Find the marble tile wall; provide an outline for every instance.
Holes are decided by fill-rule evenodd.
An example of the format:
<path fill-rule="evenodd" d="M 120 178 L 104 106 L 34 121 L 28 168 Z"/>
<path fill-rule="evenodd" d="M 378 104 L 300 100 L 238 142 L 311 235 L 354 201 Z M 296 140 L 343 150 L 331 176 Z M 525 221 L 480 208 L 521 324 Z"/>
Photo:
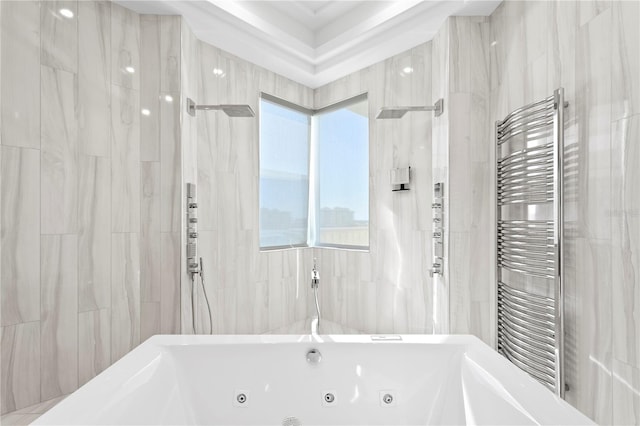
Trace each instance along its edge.
<path fill-rule="evenodd" d="M 565 193 L 566 321 L 567 381 L 570 387 L 565 398 L 600 424 L 638 424 L 640 408 L 638 342 L 639 318 L 637 310 L 639 305 L 640 229 L 639 225 L 640 197 L 637 189 L 640 154 L 637 142 L 640 137 L 639 121 L 640 77 L 640 4 L 630 1 L 565 1 L 561 2 L 503 2 L 490 18 L 491 33 L 488 47 L 491 59 L 491 123 L 513 109 L 548 95 L 558 87 L 563 86 L 569 106 L 566 110 L 565 163 Z"/>
<path fill-rule="evenodd" d="M 444 184 L 445 196 L 443 200 L 443 216 L 442 221 L 443 225 L 444 255 L 441 264 L 442 273 L 433 275 L 434 311 L 434 333 L 448 333 L 450 326 L 449 285 L 450 257 L 450 222 L 448 214 L 450 207 L 448 194 L 450 190 L 449 185 L 449 152 L 450 112 L 448 95 L 449 91 L 449 73 L 450 63 L 449 32 L 450 20 L 446 20 L 432 41 L 432 72 L 431 76 L 432 94 L 433 99 L 443 99 L 444 106 L 442 115 L 433 121 L 432 130 L 432 184 L 440 182 Z"/>
<path fill-rule="evenodd" d="M 206 287 L 213 313 L 213 333 L 260 333 L 272 330 L 288 330 L 289 325 L 305 320 L 312 314 L 309 278 L 313 258 L 317 258 L 322 279 L 321 302 L 324 317 L 348 329 L 366 332 L 431 332 L 434 326 L 431 281 L 428 275 L 431 256 L 430 236 L 431 228 L 431 117 L 426 114 L 409 115 L 402 121 L 370 122 L 371 158 L 371 250 L 367 252 L 315 249 L 260 252 L 258 240 L 258 119 L 231 119 L 222 113 L 200 111 L 195 118 L 183 113 L 184 166 L 185 182 L 198 183 L 199 255 L 203 257 Z M 183 75 L 183 97 L 192 97 L 198 104 L 247 103 L 257 112 L 260 92 L 265 92 L 304 106 L 318 108 L 368 91 L 371 117 L 382 105 L 431 103 L 431 43 L 425 44 L 314 91 L 202 42 L 196 42 L 183 30 L 183 71 L 197 65 L 197 75 Z M 411 192 L 393 194 L 389 183 L 389 169 L 411 165 L 414 178 Z M 182 332 L 191 333 L 191 282 L 188 276 L 182 275 Z M 209 333 L 209 320 L 202 289 L 196 285 L 196 330 Z M 197 134 L 197 154 L 189 145 L 187 133 Z M 402 73 L 405 67 L 413 67 L 413 73 Z M 197 92 L 193 87 L 192 78 L 197 78 Z"/>
<path fill-rule="evenodd" d="M 2 94 L 0 109 L 1 247 L 1 287 L 2 415 L 71 393 L 152 334 L 179 332 L 179 284 L 178 249 L 180 166 L 179 92 L 180 18 L 174 17 L 141 16 L 108 1 L 6 1 L 0 2 L 0 87 Z M 64 18 L 59 11 L 64 8 L 74 13 L 72 18 Z"/>
<path fill-rule="evenodd" d="M 205 113 L 194 119 L 183 114 L 183 121 L 196 130 L 183 129 L 183 139 L 187 141 L 186 131 L 197 133 L 197 154 L 191 162 L 185 152 L 185 172 L 198 184 L 200 251 L 209 279 L 206 283 L 214 313 L 214 333 L 259 332 L 284 327 L 309 313 L 308 275 L 313 259 L 317 257 L 324 285 L 320 295 L 325 317 L 350 329 L 365 332 L 450 332 L 473 333 L 489 342 L 494 338 L 491 275 L 490 233 L 489 192 L 490 185 L 489 126 L 485 125 L 489 104 L 489 61 L 485 46 L 489 31 L 488 19 L 460 19 L 448 21 L 432 43 L 428 43 L 313 91 L 313 106 L 317 108 L 368 91 L 371 117 L 385 104 L 432 104 L 438 97 L 446 98 L 444 115 L 436 119 L 427 114 L 411 114 L 399 121 L 371 121 L 370 133 L 371 145 L 371 248 L 369 253 L 321 249 L 260 253 L 257 244 L 257 121 L 230 120 L 222 114 Z M 185 40 L 194 40 L 183 35 L 183 54 L 189 51 L 182 68 L 189 69 L 194 57 L 198 58 L 198 103 L 247 102 L 255 108 L 260 90 L 309 106 L 310 102 L 298 94 L 305 89 L 204 43 L 185 48 Z M 454 187 L 453 205 L 444 208 L 457 211 L 451 218 L 450 254 L 453 276 L 430 278 L 428 272 L 431 266 L 431 186 L 436 179 Z M 390 168 L 411 165 L 414 178 L 413 190 L 402 194 L 392 194 L 387 181 Z M 191 332 L 191 283 L 183 275 L 182 310 L 183 332 Z M 208 330 L 208 316 L 200 289 L 196 289 L 198 330 Z M 217 77 L 212 76 L 214 67 L 224 71 Z M 469 66 L 479 69 L 477 74 L 465 71 Z M 197 176 L 190 170 L 197 162 Z M 414 73 L 402 73 L 409 65 Z M 474 216 L 474 211 L 484 211 L 488 213 Z M 451 167 L 457 176 L 450 180 Z M 449 149 L 455 159 L 449 162 Z M 244 174 L 238 170 L 255 170 Z"/>
<path fill-rule="evenodd" d="M 182 111 L 184 183 L 197 183 L 199 247 L 199 256 L 203 257 L 207 296 L 212 310 L 213 334 L 250 334 L 267 332 L 307 318 L 309 300 L 307 296 L 310 250 L 295 250 L 260 252 L 258 238 L 258 183 L 259 179 L 258 118 L 230 118 L 220 111 L 200 112 L 194 118 Z M 260 92 L 265 92 L 307 107 L 313 107 L 313 91 L 308 88 L 195 39 L 189 30 L 183 25 L 183 80 L 183 103 L 188 96 L 199 104 L 220 104 L 231 103 L 248 104 L 258 114 Z M 185 256 L 182 252 L 182 333 L 193 333 L 191 302 L 192 284 L 189 276 L 184 272 Z M 211 333 L 207 308 L 201 284 L 196 282 L 196 332 Z M 223 72 L 214 74 L 215 67 Z"/>
<path fill-rule="evenodd" d="M 432 113 L 410 113 L 400 120 L 375 120 L 378 111 L 382 106 L 401 105 L 432 105 L 436 99 L 431 92 L 432 42 L 428 42 L 315 90 L 315 107 L 320 108 L 364 92 L 368 93 L 370 124 L 369 130 L 370 148 L 369 188 L 370 204 L 370 250 L 366 252 L 326 249 L 313 249 L 313 256 L 317 258 L 322 281 L 320 292 L 324 317 L 347 328 L 367 333 L 432 333 L 443 323 L 439 317 L 443 312 L 435 308 L 433 281 L 428 272 L 431 267 L 432 197 L 432 126 L 443 117 L 434 118 Z M 389 182 L 390 169 L 411 166 L 411 190 L 404 192 L 393 192 Z"/>
<path fill-rule="evenodd" d="M 142 15 L 140 19 L 141 25 L 141 72 L 144 78 L 141 82 L 140 100 L 141 138 L 140 148 L 141 170 L 140 260 L 141 264 L 140 287 L 142 305 L 140 315 L 142 341 L 155 334 L 170 334 L 179 332 L 179 264 L 179 257 L 181 197 L 181 129 L 179 120 L 180 98 L 180 62 L 181 18 L 177 16 Z"/>
<path fill-rule="evenodd" d="M 181 200 L 185 199 L 187 183 L 197 184 L 197 200 L 199 206 L 213 201 L 208 198 L 201 197 L 203 193 L 198 178 L 198 120 L 185 112 L 187 97 L 197 101 L 198 87 L 198 78 L 200 71 L 200 44 L 183 18 L 181 28 L 181 55 L 180 59 L 181 75 L 181 107 L 180 111 L 182 146 L 182 175 Z M 186 262 L 186 235 L 182 232 L 179 236 L 180 246 L 178 252 L 180 256 L 179 275 L 181 283 L 179 297 L 181 309 L 180 314 L 181 333 L 211 332 L 208 321 L 208 311 L 204 311 L 207 318 L 207 324 L 194 331 L 195 318 L 192 314 L 192 289 L 191 276 L 187 273 Z M 212 241 L 201 232 L 202 223 L 206 223 L 216 210 L 205 207 L 201 209 L 209 213 L 205 215 L 199 214 L 199 235 L 202 236 L 198 255 L 204 257 L 215 256 L 214 252 L 210 251 L 207 241 Z M 186 213 L 181 215 L 181 223 L 182 229 L 186 229 L 187 225 Z M 194 298 L 203 297 L 204 293 L 196 293 Z M 205 267 L 206 277 L 210 277 L 209 269 Z M 196 313 L 202 311 L 196 309 Z M 200 307 L 200 304 L 194 305 Z"/>
<path fill-rule="evenodd" d="M 446 252 L 443 274 L 437 278 L 436 288 L 449 296 L 441 299 L 448 310 L 448 326 L 442 329 L 452 333 L 473 334 L 489 344 L 493 344 L 495 329 L 493 318 L 494 300 L 491 240 L 492 236 L 491 196 L 492 180 L 492 148 L 489 117 L 490 62 L 488 53 L 489 19 L 480 17 L 452 17 L 441 27 L 434 41 L 432 88 L 444 102 L 444 114 L 435 120 L 433 135 L 435 153 L 433 159 L 434 178 L 445 183 L 444 223 Z"/>

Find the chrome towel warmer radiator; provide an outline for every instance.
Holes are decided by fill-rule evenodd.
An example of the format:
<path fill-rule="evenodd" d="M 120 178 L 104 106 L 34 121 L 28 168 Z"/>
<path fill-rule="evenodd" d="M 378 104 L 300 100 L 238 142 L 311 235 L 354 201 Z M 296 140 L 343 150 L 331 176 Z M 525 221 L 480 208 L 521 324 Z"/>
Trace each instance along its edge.
<path fill-rule="evenodd" d="M 503 356 L 563 398 L 566 387 L 563 368 L 564 358 L 564 346 L 563 231 L 563 157 L 564 123 L 563 110 L 567 105 L 564 100 L 564 90 L 560 88 L 551 96 L 518 109 L 496 123 L 496 168 L 497 200 L 496 212 L 497 264 L 496 268 L 497 288 L 497 349 Z"/>

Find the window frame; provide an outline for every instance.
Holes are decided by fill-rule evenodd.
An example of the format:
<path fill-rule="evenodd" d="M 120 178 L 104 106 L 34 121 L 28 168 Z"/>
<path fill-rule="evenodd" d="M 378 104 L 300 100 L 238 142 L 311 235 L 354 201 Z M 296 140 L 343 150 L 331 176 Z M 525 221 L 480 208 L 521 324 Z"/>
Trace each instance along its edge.
<path fill-rule="evenodd" d="M 260 91 L 260 106 L 262 100 L 305 114 L 309 117 L 310 121 L 308 140 L 309 148 L 308 169 L 309 177 L 307 221 L 307 243 L 276 246 L 259 246 L 260 251 L 272 251 L 299 248 L 317 248 L 340 249 L 366 252 L 370 251 L 371 233 L 370 215 L 371 211 L 370 182 L 371 149 L 370 140 L 370 114 L 367 112 L 367 142 L 368 146 L 367 165 L 368 172 L 367 181 L 368 214 L 367 231 L 369 244 L 365 246 L 341 244 L 320 243 L 318 239 L 320 231 L 320 218 L 318 170 L 319 158 L 319 143 L 317 135 L 317 127 L 314 123 L 317 115 L 334 111 L 366 100 L 368 105 L 368 91 L 317 109 L 310 109 L 270 94 Z M 260 156 L 262 143 L 260 135 L 260 129 L 262 116 L 260 107 L 258 131 L 259 141 L 258 159 Z M 260 199 L 258 205 L 260 213 Z M 259 234 L 261 229 L 259 220 Z"/>
<path fill-rule="evenodd" d="M 260 131 L 262 116 L 262 99 L 277 106 L 285 108 L 307 115 L 309 119 L 309 128 L 307 138 L 307 142 L 309 150 L 307 169 L 310 181 L 311 177 L 310 172 L 311 153 L 310 149 L 311 127 L 312 110 L 303 107 L 266 93 L 261 92 L 259 102 L 258 149 L 259 170 L 258 189 L 258 214 L 261 215 L 260 192 L 261 168 L 260 159 L 262 140 L 260 136 Z M 309 212 L 307 209 L 307 222 L 306 226 L 307 230 L 307 237 L 305 243 L 268 246 L 262 246 L 260 243 L 260 234 L 262 230 L 261 225 L 260 216 L 258 222 L 258 243 L 260 251 L 273 251 L 297 248 L 310 248 L 308 235 L 309 225 Z M 307 204 L 311 197 L 307 192 Z"/>
<path fill-rule="evenodd" d="M 320 175 L 319 170 L 314 174 L 310 174 L 310 187 L 312 182 L 316 185 L 314 192 L 316 205 L 312 213 L 314 216 L 313 221 L 309 223 L 310 233 L 313 226 L 314 238 L 311 246 L 321 248 L 341 249 L 368 252 L 370 248 L 371 237 L 370 214 L 371 213 L 370 196 L 370 151 L 370 114 L 367 112 L 367 168 L 368 172 L 367 181 L 368 220 L 367 225 L 367 237 L 368 243 L 366 246 L 362 245 L 356 245 L 325 243 L 320 242 L 319 238 L 320 232 L 320 208 L 319 202 L 320 192 L 317 181 Z M 318 115 L 339 110 L 349 106 L 366 100 L 368 109 L 368 93 L 365 92 L 360 94 L 337 102 L 315 110 L 312 119 L 311 129 L 312 135 L 312 149 L 310 149 L 310 161 L 315 160 L 318 166 L 320 156 L 319 153 L 319 142 L 316 134 L 318 126 L 314 126 L 314 121 Z"/>

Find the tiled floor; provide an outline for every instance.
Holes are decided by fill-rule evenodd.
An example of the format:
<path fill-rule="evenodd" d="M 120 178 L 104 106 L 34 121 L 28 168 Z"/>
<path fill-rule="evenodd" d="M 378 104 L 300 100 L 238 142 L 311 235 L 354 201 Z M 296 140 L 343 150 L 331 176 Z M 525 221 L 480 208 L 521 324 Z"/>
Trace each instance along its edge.
<path fill-rule="evenodd" d="M 0 419 L 0 423 L 4 426 L 15 425 L 27 425 L 34 421 L 43 414 L 64 399 L 66 395 L 46 401 L 3 415 Z"/>

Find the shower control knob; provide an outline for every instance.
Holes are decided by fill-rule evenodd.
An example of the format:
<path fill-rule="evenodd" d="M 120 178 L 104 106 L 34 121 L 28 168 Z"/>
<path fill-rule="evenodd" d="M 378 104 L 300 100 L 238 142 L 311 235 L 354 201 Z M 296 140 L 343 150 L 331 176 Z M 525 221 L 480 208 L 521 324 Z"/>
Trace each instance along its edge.
<path fill-rule="evenodd" d="M 198 206 L 196 202 L 192 202 L 190 203 L 189 203 L 188 207 L 191 208 L 197 208 Z"/>
<path fill-rule="evenodd" d="M 432 268 L 434 269 L 430 269 L 429 272 L 430 277 L 432 277 L 435 275 L 437 275 L 442 274 L 441 265 L 442 267 L 441 263 L 436 263 L 438 262 L 434 263 L 433 262 Z"/>

